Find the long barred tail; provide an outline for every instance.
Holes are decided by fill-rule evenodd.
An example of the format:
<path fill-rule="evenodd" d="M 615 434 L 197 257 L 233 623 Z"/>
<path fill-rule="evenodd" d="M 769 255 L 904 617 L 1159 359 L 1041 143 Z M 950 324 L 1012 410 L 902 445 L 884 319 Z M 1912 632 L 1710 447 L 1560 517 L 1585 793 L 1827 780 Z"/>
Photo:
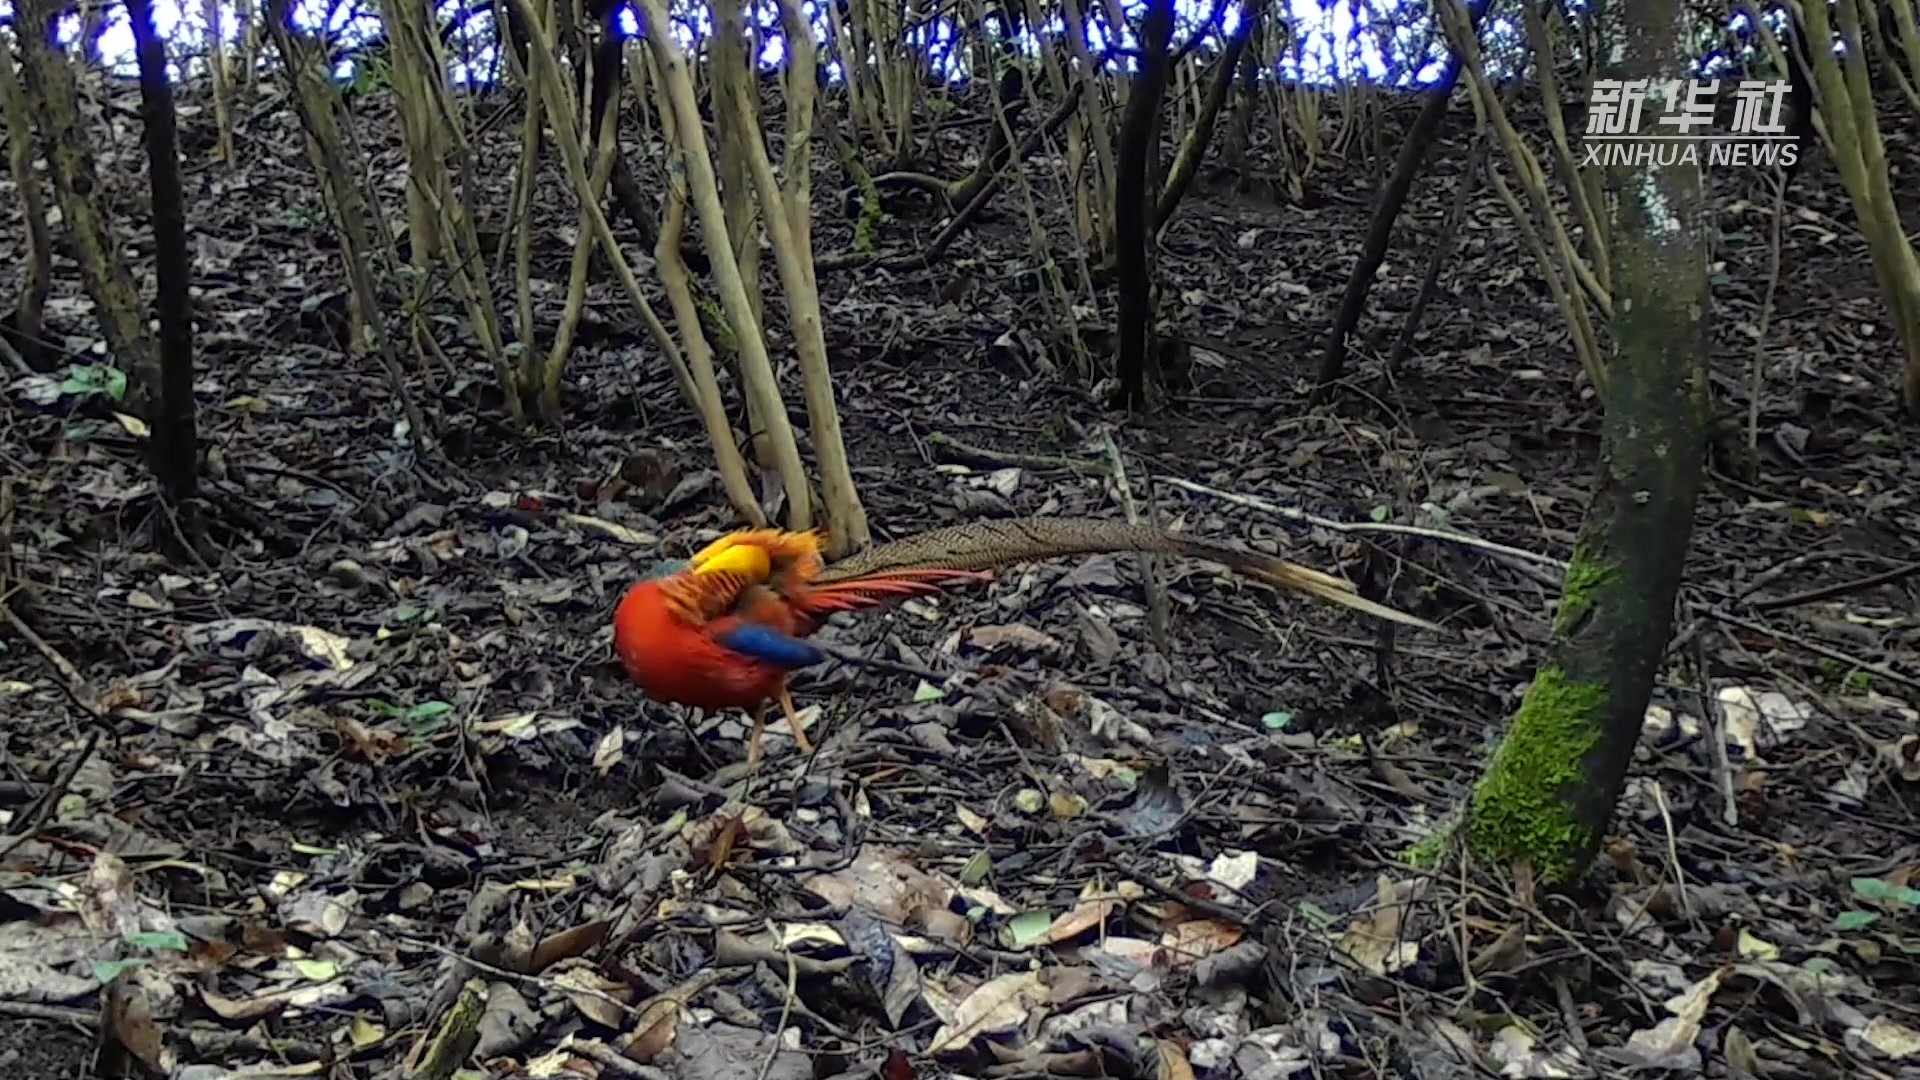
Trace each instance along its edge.
<path fill-rule="evenodd" d="M 868 581 L 924 581 L 941 572 L 987 572 L 1026 562 L 1081 555 L 1140 552 L 1178 555 L 1222 564 L 1253 580 L 1406 625 L 1438 630 L 1436 624 L 1359 596 L 1351 583 L 1308 567 L 1226 543 L 1179 536 L 1152 527 L 1102 519 L 1030 518 L 965 523 L 926 532 L 871 548 L 828 566 L 817 579 L 817 587 L 853 589 Z"/>

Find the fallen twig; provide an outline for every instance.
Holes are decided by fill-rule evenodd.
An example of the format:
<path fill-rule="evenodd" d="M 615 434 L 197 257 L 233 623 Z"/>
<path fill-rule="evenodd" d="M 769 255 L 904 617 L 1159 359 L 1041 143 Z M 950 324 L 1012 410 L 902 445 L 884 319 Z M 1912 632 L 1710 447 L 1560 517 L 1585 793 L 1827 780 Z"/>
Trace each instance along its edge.
<path fill-rule="evenodd" d="M 949 676 L 929 669 L 895 661 L 866 656 L 859 653 L 814 641 L 809 643 L 815 648 L 833 659 L 850 665 L 919 678 L 937 686 Z"/>
<path fill-rule="evenodd" d="M 1137 558 L 1148 606 L 1149 631 L 1155 646 L 1163 656 L 1172 657 L 1170 621 L 1170 606 L 1164 583 L 1158 571 L 1159 561 L 1151 553 L 1141 552 Z M 1126 518 L 1131 524 L 1142 525 L 1142 516 L 1126 472 L 1123 457 L 1110 427 L 1101 433 L 1101 443 L 1109 465 L 1109 475 Z"/>
<path fill-rule="evenodd" d="M 577 1040 L 564 1047 L 567 1052 L 586 1058 L 615 1073 L 638 1080 L 667 1080 L 669 1075 L 665 1070 L 636 1062 L 605 1043 L 589 1040 Z"/>
<path fill-rule="evenodd" d="M 1506 545 L 1458 531 L 1388 523 L 1336 521 L 1250 495 L 1232 492 L 1173 476 L 1153 475 L 1151 481 L 1286 519 L 1343 533 L 1411 535 L 1477 549 L 1526 564 L 1565 570 L 1566 562 L 1553 556 Z M 960 464 L 1066 470 L 1084 474 L 1112 474 L 1112 464 L 1065 456 L 1009 453 L 976 446 L 935 431 L 924 440 L 941 457 Z"/>
<path fill-rule="evenodd" d="M 27 816 L 24 826 L 18 833 L 0 838 L 0 857 L 4 857 L 38 834 L 51 818 L 83 764 L 90 758 L 97 747 L 101 734 L 101 728 L 96 726 L 90 730 L 79 752 L 72 757 L 45 791 Z"/>
<path fill-rule="evenodd" d="M 1085 475 L 1095 475 L 1107 472 L 1109 468 L 1104 463 L 1061 455 L 1024 454 L 999 451 L 973 445 L 938 432 L 926 436 L 924 443 L 935 452 L 936 456 L 953 463 L 984 466 L 994 468 L 1013 467 L 1066 470 Z"/>
<path fill-rule="evenodd" d="M 1721 821 L 1730 828 L 1739 825 L 1739 807 L 1734 785 L 1734 771 L 1729 757 L 1724 730 L 1724 718 L 1712 701 L 1709 691 L 1710 672 L 1703 640 L 1696 634 L 1691 637 L 1691 650 L 1697 701 L 1706 730 L 1709 751 L 1722 801 Z"/>
<path fill-rule="evenodd" d="M 1477 549 L 1525 563 L 1543 565 L 1564 570 L 1567 563 L 1555 557 L 1502 544 L 1457 531 L 1387 523 L 1359 522 L 1343 522 L 1318 516 L 1253 496 L 1231 492 L 1175 477 L 1156 474 L 1152 481 L 1287 519 L 1343 533 L 1358 534 L 1374 533 L 1407 535 L 1446 542 Z"/>
<path fill-rule="evenodd" d="M 88 685 L 77 668 L 43 638 L 0 598 L 0 616 L 12 630 L 34 647 L 61 677 L 61 685 L 78 706 L 93 719 L 100 720 L 104 715 Z"/>
<path fill-rule="evenodd" d="M 781 1012 L 771 1038 L 771 1045 L 760 1066 L 756 1080 L 766 1080 L 778 1055 L 783 1048 L 783 1033 L 792 1015 L 792 1009 L 797 997 L 797 980 L 798 968 L 793 954 L 790 950 L 785 952 L 786 966 L 786 981 Z"/>
<path fill-rule="evenodd" d="M 397 932 L 394 936 L 462 963 L 474 970 L 501 979 L 538 987 L 547 992 L 560 992 L 560 985 L 549 977 L 518 972 L 485 962 L 428 939 Z M 594 987 L 575 985 L 566 988 L 564 992 L 594 998 L 625 1012 L 630 1017 L 638 1019 L 641 1013 L 635 1007 Z"/>
<path fill-rule="evenodd" d="M 24 358 L 4 337 L 0 337 L 0 360 L 3 360 L 20 375 L 29 377 L 37 374 Z"/>
<path fill-rule="evenodd" d="M 1772 637 L 1812 653 L 1850 666 L 1858 670 L 1916 689 L 1920 689 L 1920 679 L 1898 672 L 1883 664 L 1873 662 L 1819 642 L 1737 616 L 1725 611 L 1702 604 L 1695 607 L 1698 612 L 1717 621 L 1755 633 Z"/>
<path fill-rule="evenodd" d="M 253 1031 L 240 1031 L 195 1026 L 184 1029 L 184 1036 L 196 1052 L 204 1057 L 230 1057 L 237 1054 L 250 1054 L 294 1061 L 326 1061 L 332 1057 L 329 1048 L 315 1041 L 278 1036 L 266 1036 Z M 377 1042 L 368 1046 L 354 1048 L 350 1056 L 372 1056 L 383 1044 Z"/>
<path fill-rule="evenodd" d="M 1772 599 L 1753 602 L 1751 606 L 1754 611 L 1772 611 L 1852 594 L 1883 585 L 1897 582 L 1920 573 L 1920 561 L 1914 561 L 1867 577 L 1808 590 Z"/>
<path fill-rule="evenodd" d="M 7 1016 L 69 1024 L 89 1030 L 96 1029 L 101 1021 L 98 1009 L 82 1009 L 28 1002 L 0 1000 L 0 1016 Z"/>

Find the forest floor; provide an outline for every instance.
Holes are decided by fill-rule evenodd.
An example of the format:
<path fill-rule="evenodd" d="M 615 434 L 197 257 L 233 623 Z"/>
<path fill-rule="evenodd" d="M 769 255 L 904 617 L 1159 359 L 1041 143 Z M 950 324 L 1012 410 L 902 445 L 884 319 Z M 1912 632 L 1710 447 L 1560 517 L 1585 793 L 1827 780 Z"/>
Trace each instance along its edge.
<path fill-rule="evenodd" d="M 809 759 L 774 724 L 767 767 L 745 783 L 740 716 L 697 717 L 644 700 L 611 662 L 609 610 L 639 573 L 736 524 L 710 473 L 698 426 L 604 271 L 569 366 L 564 436 L 509 431 L 450 299 L 434 329 L 473 384 L 412 391 L 448 424 L 453 468 L 431 475 L 395 442 L 395 395 L 378 370 L 348 367 L 330 334 L 344 279 L 293 118 L 259 107 L 239 134 L 240 164 L 208 165 L 210 109 L 184 116 L 212 559 L 168 564 L 141 449 L 83 366 L 15 380 L 0 418 L 0 461 L 17 497 L 5 548 L 10 605 L 41 640 L 0 635 L 0 833 L 44 825 L 0 863 L 0 1064 L 28 1077 L 78 1075 L 103 1041 L 188 1076 L 380 1076 L 428 1041 L 465 985 L 486 990 L 477 1053 L 490 1076 L 1017 1076 L 1616 1076 L 1646 1067 L 1787 1076 L 1920 1075 L 1917 576 L 1920 445 L 1896 409 L 1897 351 L 1833 168 L 1819 152 L 1789 190 L 1775 308 L 1761 331 L 1774 214 L 1765 176 L 1716 172 L 1715 405 L 1736 428 L 1703 489 L 1678 633 L 1605 859 L 1577 889 L 1513 895 L 1472 879 L 1428 880 L 1396 860 L 1460 801 L 1542 657 L 1558 579 L 1590 490 L 1600 422 L 1552 302 L 1498 200 L 1482 186 L 1411 358 L 1392 376 L 1374 354 L 1397 336 L 1467 157 L 1468 121 L 1451 121 L 1401 223 L 1343 392 L 1313 408 L 1304 394 L 1389 159 L 1323 163 L 1312 209 L 1244 195 L 1211 177 L 1185 203 L 1160 255 L 1179 330 L 1194 346 L 1190 389 L 1132 419 L 1042 359 L 1051 330 L 1016 196 L 931 270 L 823 272 L 823 302 L 849 450 L 878 537 L 985 515 L 1121 513 L 1102 449 L 1110 432 L 1138 497 L 1187 532 L 1240 540 L 1360 580 L 1447 630 L 1397 633 L 1187 564 L 1169 564 L 1170 647 L 1155 646 L 1134 558 L 1050 564 L 824 631 L 843 646 L 951 676 L 937 682 L 832 667 L 795 687 L 821 749 Z M 94 87 L 96 161 L 148 296 L 152 247 L 135 93 Z M 562 301 L 576 212 L 553 171 L 542 183 L 535 258 L 543 348 Z M 104 349 L 72 263 L 60 263 L 48 343 L 82 365 Z M 401 205 L 403 165 L 387 112 L 369 100 L 359 135 L 391 207 Z M 830 165 L 820 167 L 816 249 L 824 259 L 852 244 Z M 504 205 L 515 141 L 507 124 L 479 144 L 490 169 L 480 205 Z M 902 200 L 879 246 L 910 251 L 939 224 Z M 1920 166 L 1910 129 L 1891 145 L 1910 212 Z M 1524 553 L 1373 528 L 1448 529 Z M 959 125 L 940 144 L 954 173 L 975 129 Z M 1758 354 L 1757 448 L 1740 453 Z M 0 263 L 22 256 L 20 220 L 0 225 Z M 1364 527 L 1302 525 L 1276 507 Z"/>

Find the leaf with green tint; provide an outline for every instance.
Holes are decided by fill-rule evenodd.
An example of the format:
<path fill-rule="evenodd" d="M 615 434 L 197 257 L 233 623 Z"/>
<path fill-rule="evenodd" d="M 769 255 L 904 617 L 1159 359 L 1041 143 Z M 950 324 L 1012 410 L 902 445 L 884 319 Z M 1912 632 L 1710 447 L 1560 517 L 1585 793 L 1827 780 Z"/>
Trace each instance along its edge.
<path fill-rule="evenodd" d="M 400 719 L 414 725 L 416 731 L 432 731 L 444 725 L 430 723 L 454 710 L 452 704 L 435 700 L 402 707 L 380 699 L 372 699 L 367 702 L 368 710 L 384 718 Z"/>
<path fill-rule="evenodd" d="M 325 982 L 339 973 L 338 965 L 331 961 L 312 959 L 293 960 L 292 966 L 302 977 L 315 982 Z"/>
<path fill-rule="evenodd" d="M 1334 926 L 1338 919 L 1332 912 L 1310 901 L 1303 901 L 1298 904 L 1300 914 L 1316 925 L 1322 927 Z"/>
<path fill-rule="evenodd" d="M 143 966 L 148 962 L 143 958 L 126 958 L 118 960 L 95 962 L 92 966 L 92 975 L 102 984 L 110 983 L 125 971 Z"/>
<path fill-rule="evenodd" d="M 687 825 L 691 817 L 685 808 L 681 808 L 661 825 L 658 839 L 663 840 L 678 835 Z"/>
<path fill-rule="evenodd" d="M 971 856 L 961 871 L 959 878 L 961 884 L 971 887 L 976 886 L 987 879 L 992 867 L 992 860 L 989 852 L 982 850 Z"/>
<path fill-rule="evenodd" d="M 453 706 L 448 703 L 435 700 L 413 706 L 403 712 L 403 717 L 415 737 L 424 737 L 443 730 L 448 727 L 448 714 L 452 712 Z"/>
<path fill-rule="evenodd" d="M 1052 925 L 1053 916 L 1045 910 L 1030 910 L 1020 913 L 1009 920 L 1006 926 L 1010 941 L 1016 947 L 1026 947 L 1043 940 Z"/>
<path fill-rule="evenodd" d="M 185 953 L 189 948 L 189 943 L 184 935 L 176 931 L 142 931 L 125 935 L 125 940 L 131 945 L 149 951 L 159 951 L 163 950 Z"/>
<path fill-rule="evenodd" d="M 1920 906 L 1920 890 L 1909 887 L 1897 887 L 1881 878 L 1871 877 L 1859 877 L 1851 879 L 1851 886 L 1855 895 L 1863 899 L 1884 903 L 1914 906 Z"/>
<path fill-rule="evenodd" d="M 1834 920 L 1835 929 L 1842 932 L 1862 930 L 1877 923 L 1881 917 L 1878 913 L 1856 910 L 1842 911 Z"/>
<path fill-rule="evenodd" d="M 116 402 L 123 400 L 127 385 L 127 374 L 108 365 L 100 364 L 69 365 L 67 376 L 59 388 L 61 395 L 71 397 L 83 397 L 103 395 Z"/>

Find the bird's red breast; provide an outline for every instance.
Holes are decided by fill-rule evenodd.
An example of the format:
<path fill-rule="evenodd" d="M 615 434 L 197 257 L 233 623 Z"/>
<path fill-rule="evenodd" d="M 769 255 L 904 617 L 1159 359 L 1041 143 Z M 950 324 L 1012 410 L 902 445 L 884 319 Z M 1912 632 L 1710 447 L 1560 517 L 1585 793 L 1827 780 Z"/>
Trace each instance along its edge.
<path fill-rule="evenodd" d="M 779 694 L 786 673 L 778 667 L 757 662 L 722 646 L 710 636 L 742 621 L 737 614 L 706 622 L 691 621 L 658 580 L 647 580 L 633 586 L 618 605 L 614 618 L 614 646 L 627 675 L 646 693 L 657 700 L 708 709 L 735 707 L 751 709 Z M 759 622 L 778 615 L 774 612 L 762 611 Z"/>

